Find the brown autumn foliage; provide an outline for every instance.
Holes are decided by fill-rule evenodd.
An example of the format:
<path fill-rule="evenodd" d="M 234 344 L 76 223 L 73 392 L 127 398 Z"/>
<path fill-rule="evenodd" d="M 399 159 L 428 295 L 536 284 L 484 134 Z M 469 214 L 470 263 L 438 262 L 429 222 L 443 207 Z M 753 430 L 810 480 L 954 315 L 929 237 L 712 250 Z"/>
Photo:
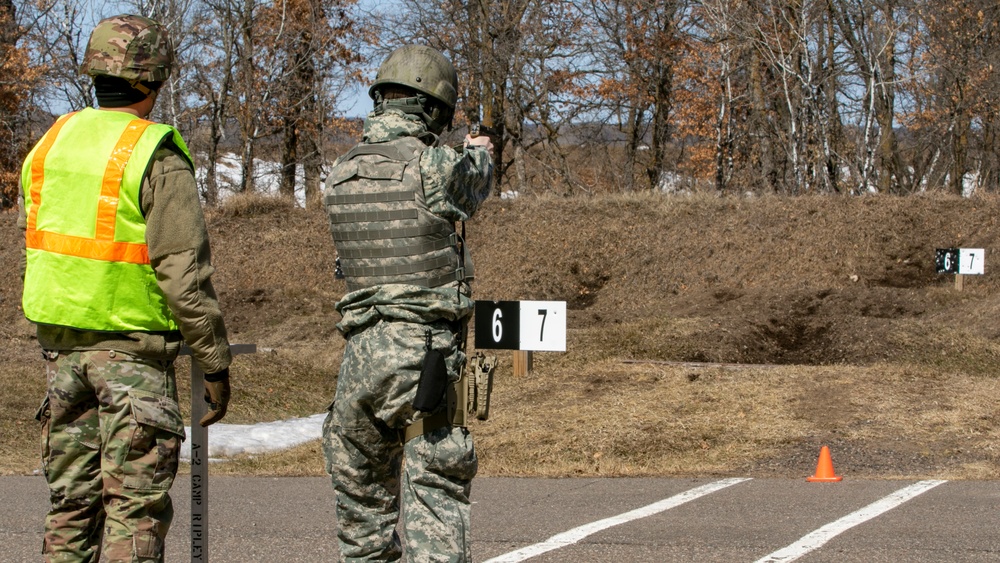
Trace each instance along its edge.
<path fill-rule="evenodd" d="M 976 170 L 982 186 L 995 186 L 1000 170 L 1000 161 L 994 147 L 1000 130 L 1000 73 L 1000 52 L 996 49 L 1000 38 L 1000 7 L 995 2 L 979 1 L 957 3 L 938 0 L 926 0 L 918 3 L 918 13 L 925 25 L 926 33 L 913 38 L 910 47 L 914 52 L 910 72 L 922 78 L 902 85 L 913 98 L 912 110 L 904 113 L 902 122 L 919 135 L 925 134 L 929 136 L 926 152 L 931 155 L 926 164 L 928 174 L 946 178 L 952 192 L 961 193 L 962 175 L 969 170 Z M 941 139 L 946 141 L 942 150 Z"/>
<path fill-rule="evenodd" d="M 20 177 L 21 163 L 29 147 L 25 124 L 25 116 L 29 110 L 26 106 L 28 95 L 37 76 L 37 70 L 30 66 L 27 50 L 17 47 L 17 42 L 20 32 L 14 21 L 13 3 L 9 0 L 1 0 L 0 5 L 0 74 L 3 78 L 0 82 L 0 210 L 9 207 L 16 201 Z"/>
<path fill-rule="evenodd" d="M 355 36 L 361 34 L 356 22 L 345 16 L 344 8 L 354 2 L 319 0 L 282 0 L 262 9 L 257 19 L 258 32 L 267 39 L 265 49 L 267 56 L 280 71 L 280 85 L 274 92 L 275 103 L 268 106 L 281 138 L 281 176 L 280 191 L 291 200 L 294 195 L 297 166 L 303 166 L 305 182 L 305 200 L 309 206 L 318 205 L 324 153 L 322 148 L 328 101 L 323 89 L 324 75 L 332 65 L 357 65 L 361 59 L 349 46 Z"/>

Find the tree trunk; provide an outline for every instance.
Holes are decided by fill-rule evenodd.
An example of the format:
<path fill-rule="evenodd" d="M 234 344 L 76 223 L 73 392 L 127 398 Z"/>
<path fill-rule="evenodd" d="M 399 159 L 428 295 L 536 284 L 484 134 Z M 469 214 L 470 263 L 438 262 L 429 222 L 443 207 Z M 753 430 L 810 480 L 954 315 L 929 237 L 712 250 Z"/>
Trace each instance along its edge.
<path fill-rule="evenodd" d="M 212 207 L 218 204 L 218 187 L 217 168 L 219 156 L 219 147 L 221 140 L 221 129 L 220 120 L 218 117 L 219 110 L 213 108 L 213 115 L 210 124 L 210 136 L 208 146 L 208 158 L 205 182 L 204 195 L 206 205 Z"/>
<path fill-rule="evenodd" d="M 652 165 L 646 170 L 651 189 L 656 190 L 662 189 L 666 186 L 664 181 L 667 174 L 667 152 L 671 138 L 670 119 L 672 103 L 673 70 L 671 62 L 662 59 L 658 71 L 659 75 L 655 85 L 655 103 L 653 115 L 651 149 L 653 158 Z"/>
<path fill-rule="evenodd" d="M 295 118 L 286 116 L 283 127 L 281 165 L 279 192 L 280 196 L 293 202 L 295 201 L 295 180 L 297 165 L 298 127 Z"/>
<path fill-rule="evenodd" d="M 843 131 L 837 97 L 837 79 L 839 70 L 837 60 L 837 51 L 834 14 L 828 13 L 826 32 L 827 37 L 825 78 L 823 82 L 824 98 L 827 104 L 825 115 L 826 125 L 824 137 L 826 171 L 830 191 L 838 194 L 841 190 L 840 165 L 837 157 L 843 138 Z"/>
<path fill-rule="evenodd" d="M 751 104 L 749 128 L 748 134 L 750 138 L 750 163 L 758 169 L 754 183 L 762 182 L 757 187 L 774 191 L 778 188 L 775 176 L 775 167 L 772 159 L 771 148 L 772 136 L 767 126 L 768 120 L 767 98 L 764 92 L 764 79 L 762 71 L 762 62 L 758 53 L 754 50 L 751 60 L 750 84 Z"/>
<path fill-rule="evenodd" d="M 300 146 L 302 154 L 302 162 L 304 174 L 305 192 L 305 209 L 322 209 L 321 199 L 322 155 L 316 139 L 321 138 L 322 130 L 319 131 L 309 131 L 300 137 Z"/>
<path fill-rule="evenodd" d="M 634 190 L 636 181 L 635 177 L 639 163 L 639 152 L 642 141 L 642 116 L 645 112 L 640 108 L 633 107 L 629 109 L 627 129 L 626 133 L 627 137 L 625 150 L 624 191 L 630 191 Z"/>
<path fill-rule="evenodd" d="M 17 198 L 16 175 L 18 168 L 18 158 L 15 137 L 17 130 L 15 125 L 18 120 L 16 115 L 20 109 L 20 96 L 15 85 L 6 86 L 7 78 L 5 74 L 0 85 L 0 210 L 13 206 Z M 10 60 L 18 56 L 15 47 L 16 38 L 15 8 L 11 0 L 0 0 L 0 67 L 7 69 Z"/>
<path fill-rule="evenodd" d="M 953 135 L 952 149 L 953 153 L 952 165 L 949 177 L 949 191 L 960 196 L 964 194 L 964 178 L 967 171 L 967 159 L 969 142 L 970 122 L 961 99 L 959 99 L 956 118 L 956 125 Z"/>
<path fill-rule="evenodd" d="M 998 178 L 997 169 L 998 162 L 997 143 L 997 117 L 995 111 L 988 111 L 984 119 L 983 132 L 982 161 L 979 171 L 978 185 L 981 187 L 995 186 Z"/>
<path fill-rule="evenodd" d="M 239 191 L 244 193 L 253 191 L 255 170 L 254 162 L 255 152 L 255 142 L 251 133 L 244 138 L 241 156 L 241 177 Z"/>
<path fill-rule="evenodd" d="M 894 191 L 894 180 L 897 171 L 895 165 L 897 156 L 896 136 L 894 130 L 894 121 L 896 46 L 896 29 L 894 25 L 895 5 L 894 0 L 888 0 L 885 5 L 884 16 L 886 22 L 884 31 L 886 35 L 883 48 L 877 57 L 878 82 L 875 86 L 878 90 L 876 109 L 876 117 L 880 131 L 879 143 L 876 150 L 878 167 L 878 188 L 880 193 L 889 193 Z"/>

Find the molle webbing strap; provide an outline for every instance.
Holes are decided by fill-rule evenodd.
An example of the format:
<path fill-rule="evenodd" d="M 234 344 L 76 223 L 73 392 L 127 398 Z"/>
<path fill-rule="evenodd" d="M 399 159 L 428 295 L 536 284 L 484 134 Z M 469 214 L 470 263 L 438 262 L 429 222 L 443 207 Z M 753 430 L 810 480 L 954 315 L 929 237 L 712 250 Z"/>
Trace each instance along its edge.
<path fill-rule="evenodd" d="M 425 236 L 444 232 L 440 226 L 434 225 L 430 226 L 406 227 L 391 229 L 383 229 L 357 230 L 349 232 L 336 232 L 336 241 L 364 241 L 405 238 Z"/>
<path fill-rule="evenodd" d="M 334 180 L 324 198 L 331 229 L 341 262 L 340 266 L 349 291 L 387 284 L 404 284 L 431 288 L 446 285 L 465 278 L 465 270 L 461 267 L 460 240 L 451 223 L 435 215 L 427 206 L 418 161 L 427 146 L 417 138 L 403 138 L 385 143 L 358 144 L 342 156 L 335 167 Z"/>
<path fill-rule="evenodd" d="M 445 274 L 415 279 L 409 279 L 401 281 L 395 280 L 388 282 L 381 282 L 377 281 L 369 283 L 359 283 L 351 281 L 350 277 L 347 278 L 347 286 L 349 291 L 354 291 L 382 283 L 388 283 L 414 285 L 421 287 L 433 288 L 442 286 L 452 282 L 465 280 L 466 278 L 464 269 L 460 268 L 456 270 Z"/>
<path fill-rule="evenodd" d="M 457 246 L 457 234 L 453 233 L 448 237 L 443 237 L 433 241 L 429 241 L 411 245 L 403 245 L 384 248 L 352 248 L 346 245 L 342 245 L 343 248 L 339 249 L 338 254 L 341 258 L 350 259 L 367 259 L 388 258 L 423 254 Z"/>
<path fill-rule="evenodd" d="M 369 211 L 365 212 L 351 212 L 330 214 L 330 220 L 335 223 L 352 223 L 375 222 L 383 222 L 401 220 L 414 220 L 418 218 L 418 212 L 414 209 L 403 209 L 401 210 Z"/>
<path fill-rule="evenodd" d="M 353 267 L 343 266 L 344 274 L 349 277 L 360 277 L 399 276 L 415 274 L 431 271 L 435 269 L 447 267 L 453 263 L 449 256 L 442 256 L 430 259 L 403 265 L 395 265 L 364 267 Z"/>
<path fill-rule="evenodd" d="M 373 192 L 346 194 L 329 194 L 324 196 L 324 204 L 329 205 L 361 204 L 372 203 L 382 203 L 406 201 L 414 201 L 415 195 L 413 191 L 394 191 L 392 192 Z"/>

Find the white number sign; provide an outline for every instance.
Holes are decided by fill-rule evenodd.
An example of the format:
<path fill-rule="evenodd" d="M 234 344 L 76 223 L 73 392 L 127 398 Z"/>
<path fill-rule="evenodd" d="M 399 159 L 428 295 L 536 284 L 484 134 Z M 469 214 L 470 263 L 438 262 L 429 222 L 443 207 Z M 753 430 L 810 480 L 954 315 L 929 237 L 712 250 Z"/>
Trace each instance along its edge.
<path fill-rule="evenodd" d="M 984 273 L 985 252 L 984 249 L 973 249 L 961 248 L 960 252 L 958 274 L 980 275 Z"/>
<path fill-rule="evenodd" d="M 519 349 L 535 351 L 566 351 L 566 302 L 554 301 L 521 301 L 520 306 L 520 345 Z"/>

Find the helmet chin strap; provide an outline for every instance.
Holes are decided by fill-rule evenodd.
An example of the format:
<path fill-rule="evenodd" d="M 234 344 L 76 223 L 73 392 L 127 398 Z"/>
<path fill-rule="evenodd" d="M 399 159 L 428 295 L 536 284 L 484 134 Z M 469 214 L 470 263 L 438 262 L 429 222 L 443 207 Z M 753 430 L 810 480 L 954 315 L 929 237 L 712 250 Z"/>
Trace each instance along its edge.
<path fill-rule="evenodd" d="M 429 114 L 425 109 L 430 105 L 427 96 L 421 95 L 412 97 L 387 100 L 383 99 L 381 93 L 376 92 L 374 112 L 380 116 L 388 107 L 400 111 L 406 114 L 419 116 L 431 131 L 436 134 L 440 134 L 446 127 L 451 128 L 451 115 L 446 122 L 441 121 L 442 113 L 439 107 L 434 107 Z"/>
<path fill-rule="evenodd" d="M 144 85 L 137 79 L 132 79 L 134 80 L 129 80 L 129 83 L 132 88 L 137 90 L 147 96 L 154 92 L 149 88 Z"/>
<path fill-rule="evenodd" d="M 148 117 L 155 105 L 158 95 L 158 90 L 150 89 L 137 80 L 130 80 L 129 82 L 132 87 L 145 95 L 147 99 L 151 99 L 151 103 L 149 106 L 149 110 L 145 114 L 138 116 L 144 119 Z"/>
<path fill-rule="evenodd" d="M 158 94 L 158 90 L 152 90 L 148 97 L 150 100 L 149 109 L 146 113 L 146 115 L 140 116 L 144 119 L 146 119 L 152 111 L 155 106 L 157 100 Z"/>

